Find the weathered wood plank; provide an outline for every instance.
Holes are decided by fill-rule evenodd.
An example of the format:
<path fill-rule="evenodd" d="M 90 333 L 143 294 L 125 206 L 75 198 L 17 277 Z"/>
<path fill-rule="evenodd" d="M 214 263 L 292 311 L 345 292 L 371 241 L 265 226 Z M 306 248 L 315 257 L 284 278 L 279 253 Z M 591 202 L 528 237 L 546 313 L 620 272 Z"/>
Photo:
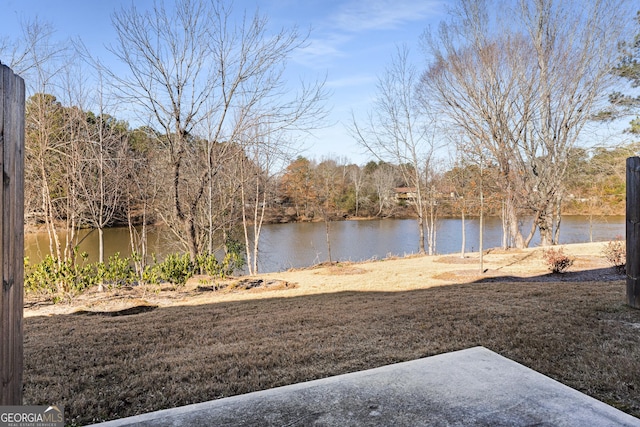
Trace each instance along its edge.
<path fill-rule="evenodd" d="M 14 399 L 13 383 L 15 383 L 13 351 L 15 353 L 13 323 L 13 319 L 14 315 L 11 308 L 13 295 L 3 282 L 0 294 L 0 310 L 2 310 L 2 323 L 0 335 L 0 341 L 1 351 L 0 351 L 2 375 L 1 379 L 2 393 L 0 397 L 2 405 L 10 404 L 7 402 Z M 10 95 L 10 75 L 5 67 L 0 67 L 0 75 L 2 83 L 0 90 L 0 101 L 2 104 L 0 108 L 3 112 L 0 145 L 0 172 L 4 169 L 4 158 L 3 154 L 4 148 L 9 138 L 10 129 L 8 127 L 10 103 L 8 99 Z M 4 211 L 0 205 L 0 233 L 4 232 L 1 227 L 3 222 L 4 215 Z M 0 260 L 4 260 L 4 250 L 1 235 L 0 238 Z M 3 199 L 4 186 L 0 186 L 0 203 Z M 0 266 L 2 268 L 3 262 Z"/>
<path fill-rule="evenodd" d="M 24 242 L 23 214 L 24 210 L 24 127 L 25 93 L 24 81 L 7 67 L 0 64 L 0 167 L 3 179 L 0 188 L 0 262 L 2 280 L 0 298 L 0 405 L 20 405 L 22 401 L 23 342 L 23 264 Z"/>
<path fill-rule="evenodd" d="M 640 308 L 640 198 L 640 157 L 629 157 L 626 163 L 626 265 L 627 303 L 634 308 Z"/>

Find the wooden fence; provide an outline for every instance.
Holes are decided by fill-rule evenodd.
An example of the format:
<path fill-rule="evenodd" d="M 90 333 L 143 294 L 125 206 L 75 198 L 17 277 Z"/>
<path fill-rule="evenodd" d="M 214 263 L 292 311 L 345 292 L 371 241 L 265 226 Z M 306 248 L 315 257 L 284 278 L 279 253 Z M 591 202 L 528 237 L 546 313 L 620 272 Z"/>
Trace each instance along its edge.
<path fill-rule="evenodd" d="M 626 266 L 627 302 L 631 307 L 640 308 L 640 200 L 640 157 L 629 157 L 626 163 Z"/>
<path fill-rule="evenodd" d="M 12 69 L 0 64 L 0 159 L 3 179 L 0 189 L 0 268 L 2 279 L 2 288 L 0 294 L 0 405 L 22 405 L 23 339 L 23 333 L 24 221 L 24 133 L 25 87 L 23 79 L 13 73 Z"/>

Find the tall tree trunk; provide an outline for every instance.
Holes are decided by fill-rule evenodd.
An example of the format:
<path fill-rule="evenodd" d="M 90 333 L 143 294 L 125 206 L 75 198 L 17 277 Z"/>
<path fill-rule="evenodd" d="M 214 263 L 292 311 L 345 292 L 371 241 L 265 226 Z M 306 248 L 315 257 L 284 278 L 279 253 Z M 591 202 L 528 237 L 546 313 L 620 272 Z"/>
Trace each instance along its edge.
<path fill-rule="evenodd" d="M 436 216 L 434 194 L 434 190 L 432 186 L 430 193 L 429 209 L 428 228 L 428 251 L 429 255 L 434 255 L 436 252 Z"/>
<path fill-rule="evenodd" d="M 556 209 L 554 219 L 555 224 L 554 225 L 554 230 L 555 228 L 553 242 L 551 242 L 555 245 L 559 244 L 560 240 L 560 231 L 562 219 L 561 214 L 561 197 L 558 197 L 556 205 Z"/>
<path fill-rule="evenodd" d="M 425 223 L 425 209 L 422 191 L 420 182 L 419 178 L 415 180 L 416 182 L 416 209 L 418 217 L 419 241 L 419 254 L 426 254 L 425 243 L 425 227 L 428 227 Z"/>
<path fill-rule="evenodd" d="M 102 227 L 98 227 L 99 245 L 99 261 L 100 263 L 104 263 L 104 231 Z M 98 284 L 98 292 L 103 292 L 104 290 L 104 284 L 102 279 Z"/>
<path fill-rule="evenodd" d="M 503 199 L 501 207 L 501 214 L 502 236 L 502 249 L 505 250 L 509 248 L 509 243 L 510 239 L 508 221 L 507 213 L 506 208 L 506 203 Z"/>
<path fill-rule="evenodd" d="M 326 240 L 328 255 L 328 261 L 331 265 L 332 261 L 331 245 L 330 236 L 330 223 L 327 216 L 327 215 L 326 211 L 324 215 L 325 219 L 325 224 Z"/>
<path fill-rule="evenodd" d="M 509 231 L 510 236 L 513 240 L 513 244 L 516 248 L 521 249 L 526 247 L 525 241 L 519 228 L 519 220 L 516 208 L 515 200 L 515 196 L 512 189 L 510 184 L 507 189 L 507 197 L 505 209 Z"/>
<path fill-rule="evenodd" d="M 553 243 L 553 212 L 549 212 L 549 205 L 544 210 L 539 213 L 537 220 L 539 233 L 540 233 L 540 246 L 551 246 Z"/>
<path fill-rule="evenodd" d="M 192 262 L 196 261 L 199 251 L 197 236 L 196 226 L 195 222 L 195 218 L 192 216 L 187 220 L 186 227 L 187 225 L 188 246 L 190 258 Z"/>
<path fill-rule="evenodd" d="M 461 258 L 465 258 L 466 239 L 466 235 L 465 214 L 465 210 L 464 199 L 461 211 Z"/>
<path fill-rule="evenodd" d="M 484 188 L 482 174 L 482 168 L 481 168 L 480 191 L 480 207 L 479 230 L 479 264 L 480 274 L 484 274 L 483 244 L 484 232 Z"/>
<path fill-rule="evenodd" d="M 98 227 L 99 245 L 99 261 L 100 263 L 104 263 L 104 231 L 103 227 Z"/>
<path fill-rule="evenodd" d="M 419 252 L 420 254 L 424 254 L 426 253 L 424 240 L 425 242 L 425 233 L 424 229 L 425 227 L 424 220 L 424 216 L 423 214 L 419 212 L 418 215 L 418 219 L 417 224 L 418 222 L 419 238 Z"/>

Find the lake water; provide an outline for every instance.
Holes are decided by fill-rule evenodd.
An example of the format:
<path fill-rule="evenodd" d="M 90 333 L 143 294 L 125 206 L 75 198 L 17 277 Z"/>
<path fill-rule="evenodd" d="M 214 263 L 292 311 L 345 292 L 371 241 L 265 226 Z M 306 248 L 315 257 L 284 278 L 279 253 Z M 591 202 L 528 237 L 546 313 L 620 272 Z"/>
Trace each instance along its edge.
<path fill-rule="evenodd" d="M 332 261 L 357 261 L 386 258 L 391 255 L 401 256 L 418 252 L 417 231 L 417 221 L 412 219 L 388 220 L 346 221 L 332 222 L 330 228 Z M 328 260 L 327 253 L 325 227 L 324 223 L 265 224 L 261 235 L 259 267 L 259 272 L 271 272 L 312 265 Z M 563 216 L 560 238 L 560 244 L 589 242 L 591 227 L 593 241 L 604 241 L 625 236 L 625 216 L 594 217 L 590 228 L 589 218 L 580 216 Z M 461 219 L 438 219 L 436 252 L 440 254 L 459 253 L 461 249 Z M 113 228 L 105 230 L 105 257 L 118 252 L 124 256 L 130 255 L 129 234 L 127 228 Z M 149 252 L 154 253 L 161 259 L 164 255 L 180 250 L 171 236 L 160 228 L 152 228 L 149 237 Z M 25 237 L 25 254 L 33 262 L 40 260 L 48 253 L 48 239 L 46 234 L 30 234 Z M 484 248 L 500 247 L 502 239 L 502 226 L 499 218 L 487 218 L 485 222 L 484 239 Z M 479 223 L 477 219 L 467 219 L 466 223 L 466 252 L 478 251 Z M 88 235 L 80 245 L 80 250 L 89 253 L 91 260 L 97 260 L 98 236 L 96 231 Z M 540 243 L 537 234 L 530 246 L 536 246 Z"/>

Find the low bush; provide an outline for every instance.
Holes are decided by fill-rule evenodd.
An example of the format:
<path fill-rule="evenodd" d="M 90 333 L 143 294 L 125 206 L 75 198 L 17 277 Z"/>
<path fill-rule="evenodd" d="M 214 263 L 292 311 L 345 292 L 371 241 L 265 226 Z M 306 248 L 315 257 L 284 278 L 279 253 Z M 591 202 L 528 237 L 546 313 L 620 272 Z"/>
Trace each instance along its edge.
<path fill-rule="evenodd" d="M 220 262 L 214 254 L 204 254 L 197 257 L 195 261 L 191 261 L 189 254 L 171 254 L 160 263 L 153 256 L 153 264 L 146 266 L 139 277 L 134 267 L 136 257 L 122 257 L 117 253 L 108 259 L 107 263 L 87 263 L 88 256 L 85 252 L 68 260 L 59 260 L 48 255 L 38 264 L 31 265 L 28 258 L 25 258 L 25 292 L 38 293 L 55 302 L 70 298 L 95 285 L 102 284 L 108 288 L 135 285 L 139 283 L 156 284 L 167 282 L 177 285 L 184 285 L 188 279 L 199 273 L 221 278 L 227 277 L 243 266 L 244 260 L 241 254 L 241 246 L 231 246 Z"/>
<path fill-rule="evenodd" d="M 185 253 L 183 254 L 172 254 L 167 256 L 164 261 L 158 264 L 159 278 L 164 281 L 178 285 L 184 285 L 188 279 L 194 275 L 195 268 L 193 263 L 191 262 L 189 254 Z"/>
<path fill-rule="evenodd" d="M 609 241 L 605 246 L 602 252 L 605 258 L 610 265 L 614 267 L 619 274 L 626 274 L 626 251 L 625 242 L 620 239 L 622 238 L 618 237 L 613 241 Z"/>
<path fill-rule="evenodd" d="M 38 292 L 50 297 L 55 302 L 71 297 L 94 285 L 98 284 L 100 279 L 98 273 L 98 269 L 96 265 L 87 263 L 88 256 L 84 253 L 82 253 L 79 261 L 75 255 L 73 259 L 59 260 L 49 255 L 41 262 L 32 266 L 26 256 L 24 261 L 25 269 L 24 287 L 26 292 Z"/>
<path fill-rule="evenodd" d="M 233 274 L 233 272 L 242 268 L 245 264 L 245 260 L 243 256 L 244 247 L 243 244 L 237 241 L 230 239 L 226 241 L 226 246 L 227 250 L 223 258 L 222 265 L 222 271 L 223 275 L 227 276 Z"/>
<path fill-rule="evenodd" d="M 125 285 L 134 285 L 138 280 L 130 258 L 121 258 L 119 252 L 108 258 L 107 263 L 97 263 L 95 264 L 97 271 L 97 278 L 109 287 L 119 287 Z"/>
<path fill-rule="evenodd" d="M 552 248 L 548 249 L 543 252 L 543 258 L 547 265 L 549 269 L 552 273 L 563 273 L 567 271 L 574 263 L 574 259 L 564 254 L 564 249 L 561 247 L 557 249 Z"/>

